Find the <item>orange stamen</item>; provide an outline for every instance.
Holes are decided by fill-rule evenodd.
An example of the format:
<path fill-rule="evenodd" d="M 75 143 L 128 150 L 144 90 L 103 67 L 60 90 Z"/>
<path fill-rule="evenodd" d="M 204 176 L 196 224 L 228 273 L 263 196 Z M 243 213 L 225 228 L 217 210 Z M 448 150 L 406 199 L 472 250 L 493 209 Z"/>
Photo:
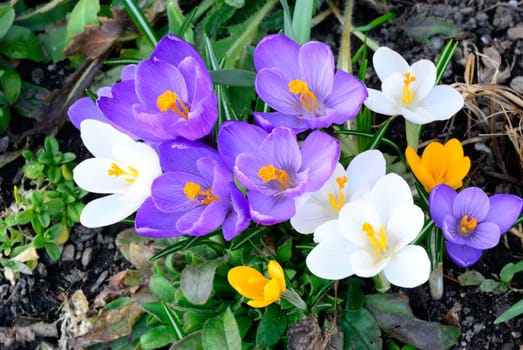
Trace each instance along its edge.
<path fill-rule="evenodd" d="M 157 99 L 157 105 L 160 111 L 163 112 L 170 110 L 174 113 L 182 117 L 183 119 L 188 120 L 188 115 L 190 111 L 186 104 L 184 102 L 177 94 L 177 93 L 170 90 L 166 90 L 165 92 L 160 95 Z"/>

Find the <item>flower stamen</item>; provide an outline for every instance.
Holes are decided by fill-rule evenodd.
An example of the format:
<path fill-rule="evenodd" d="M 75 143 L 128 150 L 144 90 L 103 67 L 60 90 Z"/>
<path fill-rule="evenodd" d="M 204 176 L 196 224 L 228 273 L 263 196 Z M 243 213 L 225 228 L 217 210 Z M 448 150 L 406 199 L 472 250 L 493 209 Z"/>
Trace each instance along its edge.
<path fill-rule="evenodd" d="M 459 231 L 464 234 L 467 234 L 474 229 L 477 225 L 477 219 L 473 217 L 469 219 L 468 215 L 464 215 L 461 219 L 460 222 L 460 226 Z"/>
<path fill-rule="evenodd" d="M 343 191 L 344 187 L 348 180 L 348 176 L 344 176 L 342 177 L 338 177 L 336 178 L 336 182 L 338 186 L 337 193 L 337 199 L 334 193 L 328 193 L 329 203 L 334 210 L 337 211 L 341 210 L 341 209 L 345 203 L 345 195 Z"/>
<path fill-rule="evenodd" d="M 200 185 L 196 183 L 189 181 L 184 186 L 183 191 L 187 198 L 192 201 L 200 197 L 204 197 L 200 199 L 200 203 L 204 205 L 210 204 L 211 202 L 219 200 L 219 197 L 215 196 L 210 189 L 202 190 Z"/>
<path fill-rule="evenodd" d="M 413 102 L 412 101 L 414 96 L 414 91 L 409 88 L 409 85 L 416 80 L 416 77 L 410 74 L 412 73 L 408 72 L 404 74 L 404 81 L 402 98 L 402 102 L 404 105 L 408 105 Z"/>
<path fill-rule="evenodd" d="M 160 111 L 163 112 L 170 110 L 174 113 L 182 117 L 183 119 L 188 120 L 188 115 L 190 111 L 185 103 L 177 94 L 177 93 L 170 90 L 166 90 L 165 92 L 160 95 L 157 99 L 157 105 Z"/>
<path fill-rule="evenodd" d="M 379 232 L 376 233 L 373 226 L 369 222 L 364 222 L 361 229 L 366 235 L 374 251 L 374 255 L 377 257 L 383 257 L 386 252 L 387 248 L 387 242 L 386 233 L 384 227 L 380 226 Z"/>
<path fill-rule="evenodd" d="M 123 169 L 117 164 L 113 162 L 110 167 L 107 171 L 108 176 L 113 176 L 117 177 L 124 176 L 123 180 L 131 184 L 135 181 L 138 176 L 138 172 L 135 168 L 131 166 L 127 166 L 128 171 L 127 171 Z"/>
<path fill-rule="evenodd" d="M 307 83 L 299 79 L 289 81 L 288 86 L 290 92 L 296 95 L 299 95 L 299 99 L 300 103 L 304 108 L 310 112 L 316 111 L 317 105 L 317 99 L 313 92 L 309 90 Z"/>
<path fill-rule="evenodd" d="M 258 177 L 261 178 L 264 183 L 266 183 L 273 180 L 277 180 L 279 184 L 283 187 L 287 186 L 289 182 L 289 178 L 288 173 L 284 170 L 275 167 L 271 164 L 260 168 L 258 172 Z"/>

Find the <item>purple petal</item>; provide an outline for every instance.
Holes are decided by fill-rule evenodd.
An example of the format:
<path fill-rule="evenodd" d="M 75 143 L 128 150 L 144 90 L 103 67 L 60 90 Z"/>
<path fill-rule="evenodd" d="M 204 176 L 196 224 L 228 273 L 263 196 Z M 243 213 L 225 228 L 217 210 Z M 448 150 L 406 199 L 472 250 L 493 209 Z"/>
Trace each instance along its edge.
<path fill-rule="evenodd" d="M 470 266 L 474 264 L 481 258 L 482 254 L 482 250 L 473 248 L 465 245 L 458 245 L 451 242 L 447 242 L 446 245 L 447 252 L 449 256 L 457 265 L 465 268 Z"/>
<path fill-rule="evenodd" d="M 435 223 L 439 228 L 443 228 L 443 220 L 446 215 L 453 215 L 453 203 L 455 198 L 457 194 L 456 191 L 446 184 L 441 184 L 432 189 L 429 196 L 429 204 L 430 214 L 432 218 Z"/>
<path fill-rule="evenodd" d="M 336 111 L 336 117 L 333 122 L 337 124 L 342 124 L 348 120 L 355 118 L 368 94 L 367 88 L 359 79 L 344 71 L 338 70 L 334 76 L 333 89 L 330 95 L 326 96 L 325 103 L 327 107 Z"/>
<path fill-rule="evenodd" d="M 223 122 L 220 128 L 218 135 L 218 150 L 226 165 L 232 170 L 234 166 L 237 155 L 244 152 L 251 153 L 258 153 L 259 146 L 264 139 L 269 134 L 262 129 L 262 128 L 245 122 L 233 121 Z"/>
<path fill-rule="evenodd" d="M 251 191 L 247 193 L 250 206 L 250 214 L 253 221 L 263 225 L 271 225 L 286 221 L 295 215 L 295 203 L 293 199 L 280 196 L 267 196 L 259 192 Z"/>
<path fill-rule="evenodd" d="M 457 218 L 461 219 L 463 216 L 467 215 L 469 219 L 473 217 L 479 222 L 483 221 L 484 217 L 488 214 L 490 206 L 490 202 L 488 196 L 480 189 L 476 187 L 470 187 L 463 190 L 456 195 L 453 206 L 453 215 Z"/>
<path fill-rule="evenodd" d="M 457 244 L 467 244 L 467 238 L 463 237 L 460 233 L 458 233 L 459 220 L 454 217 L 455 216 L 450 215 L 446 215 L 443 219 L 442 227 L 441 227 L 445 238 L 450 241 Z"/>
<path fill-rule="evenodd" d="M 500 237 L 500 233 L 499 228 L 496 224 L 489 222 L 480 222 L 473 231 L 470 232 L 467 238 L 467 245 L 473 248 L 480 249 L 482 250 L 491 248 L 497 245 L 499 241 Z"/>
<path fill-rule="evenodd" d="M 179 71 L 183 74 L 187 87 L 188 101 L 191 101 L 191 111 L 196 103 L 197 104 L 206 99 L 209 94 L 214 93 L 211 79 L 207 70 L 203 67 L 192 57 L 188 57 L 182 61 L 178 67 Z"/>
<path fill-rule="evenodd" d="M 517 196 L 509 194 L 495 194 L 489 198 L 490 202 L 490 209 L 487 215 L 483 220 L 494 223 L 499 226 L 500 233 L 504 233 L 510 229 L 518 218 L 521 212 L 523 203 L 522 199 Z"/>
<path fill-rule="evenodd" d="M 259 169 L 267 165 L 266 159 L 255 154 L 249 153 L 240 153 L 236 159 L 236 164 L 234 168 L 234 172 L 241 184 L 247 189 L 262 192 L 267 195 L 277 194 L 278 190 L 272 187 L 270 183 L 264 183 L 258 175 Z"/>
<path fill-rule="evenodd" d="M 247 200 L 241 192 L 236 187 L 233 183 L 229 184 L 230 197 L 232 205 L 232 209 L 227 216 L 224 221 L 222 225 L 222 230 L 225 240 L 229 241 L 237 235 L 244 231 L 250 224 L 249 205 Z"/>
<path fill-rule="evenodd" d="M 151 57 L 154 57 L 158 59 L 163 60 L 172 65 L 178 66 L 180 62 L 188 56 L 192 57 L 200 64 L 205 67 L 205 64 L 202 59 L 200 55 L 196 49 L 188 43 L 175 35 L 169 34 L 164 37 L 159 41 L 154 50 L 151 54 Z"/>
<path fill-rule="evenodd" d="M 265 68 L 279 68 L 284 74 L 287 81 L 297 79 L 299 75 L 298 64 L 299 45 L 291 39 L 282 34 L 267 35 L 257 46 L 254 53 L 254 64 L 258 72 Z"/>
<path fill-rule="evenodd" d="M 197 140 L 209 134 L 213 129 L 218 117 L 216 96 L 214 93 L 210 93 L 204 100 L 200 101 L 200 103 L 192 105 L 192 109 L 188 116 L 188 120 L 181 118 L 176 119 L 173 124 L 173 132 L 180 136 L 190 140 Z"/>
<path fill-rule="evenodd" d="M 124 66 L 121 72 L 120 77 L 122 81 L 129 80 L 134 80 L 135 78 L 137 64 L 130 64 L 130 65 Z"/>
<path fill-rule="evenodd" d="M 223 221 L 227 212 L 227 207 L 219 202 L 213 202 L 208 205 L 198 207 L 181 216 L 176 225 L 177 229 L 185 234 L 199 236 L 212 232 L 219 228 Z"/>
<path fill-rule="evenodd" d="M 180 172 L 168 172 L 161 175 L 153 181 L 151 188 L 152 199 L 159 210 L 166 212 L 185 212 L 191 210 L 200 205 L 200 201 L 196 199 L 191 201 L 185 194 L 184 191 L 185 185 L 189 182 L 193 182 L 203 187 L 202 178 L 188 173 Z"/>
<path fill-rule="evenodd" d="M 291 129 L 282 127 L 279 127 L 272 130 L 270 134 L 264 139 L 259 148 L 259 154 L 264 155 L 265 159 L 271 162 L 276 167 L 284 170 L 291 176 L 296 173 L 301 166 L 302 160 L 302 156 L 295 136 Z"/>
<path fill-rule="evenodd" d="M 160 142 L 174 139 L 179 137 L 172 128 L 177 119 L 183 119 L 175 114 L 171 111 L 161 112 L 152 112 L 146 108 L 143 104 L 134 104 L 132 107 L 132 115 L 134 118 L 136 124 L 141 127 L 140 134 L 154 135 L 151 137 L 143 137 L 144 140 L 156 142 Z"/>
<path fill-rule="evenodd" d="M 321 188 L 321 187 L 329 178 L 334 171 L 340 155 L 340 146 L 337 140 L 329 135 L 319 131 L 313 131 L 304 141 L 301 148 L 302 158 L 301 170 L 309 169 L 309 185 L 307 189 L 308 192 L 313 192 Z"/>
<path fill-rule="evenodd" d="M 88 119 L 93 119 L 108 123 L 110 122 L 97 106 L 95 102 L 89 97 L 84 97 L 79 99 L 73 104 L 72 104 L 68 110 L 68 115 L 73 125 L 78 129 L 80 129 L 80 125 L 83 120 Z"/>
<path fill-rule="evenodd" d="M 139 209 L 136 215 L 135 222 L 135 227 L 137 234 L 144 236 L 155 238 L 163 238 L 180 236 L 183 234 L 175 229 L 177 220 L 178 220 L 182 213 L 168 213 L 160 211 L 154 204 L 151 198 L 148 198 Z"/>
<path fill-rule="evenodd" d="M 276 127 L 287 127 L 293 130 L 294 133 L 297 134 L 309 129 L 308 123 L 303 119 L 295 115 L 290 115 L 278 112 L 253 112 L 254 119 L 256 120 L 256 123 L 268 132 L 272 131 Z"/>
<path fill-rule="evenodd" d="M 314 116 L 310 117 L 306 115 L 300 117 L 306 124 L 309 129 L 317 129 L 330 127 L 334 122 L 337 115 L 336 111 L 329 108 L 324 108 L 323 115 L 319 116 Z"/>
<path fill-rule="evenodd" d="M 334 76 L 334 57 L 331 50 L 326 44 L 312 41 L 304 44 L 299 51 L 299 62 L 300 78 L 309 84 L 309 89 L 313 92 L 318 100 L 323 101 L 332 92 Z"/>
<path fill-rule="evenodd" d="M 255 89 L 260 98 L 276 111 L 286 114 L 293 115 L 297 115 L 301 114 L 301 106 L 298 95 L 291 93 L 288 86 L 289 81 L 281 70 L 274 68 L 263 68 L 257 75 L 255 81 Z"/>
<path fill-rule="evenodd" d="M 200 142 L 187 140 L 179 138 L 173 141 L 164 142 L 158 146 L 161 167 L 165 171 L 179 171 L 188 172 L 194 174 L 198 174 L 199 172 L 196 165 L 196 160 L 203 157 L 219 160 L 220 158 L 216 150 Z"/>

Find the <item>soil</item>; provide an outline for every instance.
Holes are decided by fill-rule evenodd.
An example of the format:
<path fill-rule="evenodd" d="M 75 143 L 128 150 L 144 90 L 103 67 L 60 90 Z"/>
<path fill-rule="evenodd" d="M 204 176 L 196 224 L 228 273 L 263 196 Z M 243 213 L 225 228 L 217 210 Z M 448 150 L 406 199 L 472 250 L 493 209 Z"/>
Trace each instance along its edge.
<path fill-rule="evenodd" d="M 410 62 L 424 57 L 434 61 L 447 39 L 452 38 L 460 41 L 455 57 L 443 78 L 443 83 L 465 83 L 466 57 L 471 53 L 476 55 L 474 83 L 509 85 L 523 93 L 517 82 L 523 79 L 523 2 L 490 0 L 402 1 L 381 1 L 359 0 L 354 5 L 354 26 L 364 25 L 387 11 L 396 12 L 397 18 L 369 32 L 369 37 L 380 45 L 387 46 L 399 52 Z M 115 234 L 128 226 L 119 224 L 102 229 L 86 229 L 80 226 L 73 227 L 70 241 L 64 247 L 60 260 L 54 263 L 41 252 L 41 260 L 32 275 L 20 275 L 14 286 L 0 276 L 0 329 L 6 333 L 0 335 L 0 349 L 33 349 L 44 341 L 55 346 L 60 335 L 60 315 L 64 300 L 80 288 L 89 302 L 93 300 L 107 284 L 109 278 L 129 266 L 114 245 Z M 438 300 L 432 300 L 427 285 L 403 292 L 409 296 L 411 306 L 416 316 L 422 319 L 460 326 L 462 332 L 461 341 L 451 349 L 491 349 L 512 350 L 523 349 L 523 317 L 497 325 L 492 324 L 495 318 L 523 297 L 523 274 L 516 275 L 508 292 L 481 293 L 477 287 L 462 287 L 457 279 L 465 270 L 457 267 L 449 261 L 444 262 L 445 286 L 443 296 Z M 472 158 L 472 167 L 469 178 L 471 186 L 478 186 L 489 192 L 523 194 L 522 169 L 518 150 L 514 147 L 506 133 L 507 119 L 501 115 L 483 120 L 466 108 L 449 122 L 436 123 L 424 129 L 423 141 L 438 139 L 444 141 L 452 137 L 462 140 L 465 146 L 465 154 Z M 520 231 L 505 234 L 499 246 L 486 252 L 480 261 L 474 268 L 488 278 L 496 278 L 504 264 L 523 260 L 523 239 Z M 45 85 L 50 90 L 63 88 L 73 73 L 65 61 L 62 66 L 25 66 L 26 80 Z M 68 124 L 62 112 L 60 119 L 43 133 L 56 132 L 62 150 L 76 152 L 80 159 L 87 156 L 79 138 L 78 131 Z M 20 180 L 23 161 L 19 159 L 0 169 L 0 187 L 3 205 L 8 205 L 12 198 L 12 187 Z M 20 141 L 19 134 L 35 126 L 36 121 L 19 117 L 11 123 L 10 130 L 0 137 L 1 152 L 16 149 Z M 312 38 L 327 42 L 338 52 L 341 24 L 331 15 L 314 29 Z M 434 19 L 446 21 L 455 27 L 452 33 L 435 33 L 421 42 L 409 35 L 417 30 L 427 30 L 427 24 L 437 25 Z M 399 118 L 394 120 L 388 134 L 400 147 L 404 147 L 403 123 Z M 28 334 L 14 331 L 25 325 L 43 322 L 46 332 Z M 39 147 L 44 135 L 36 131 L 30 137 L 30 146 L 34 149 Z M 489 100 L 479 98 L 477 102 L 481 111 L 488 117 L 491 113 Z M 519 125 L 522 112 L 521 109 L 508 112 L 515 128 Z M 370 66 L 367 79 L 369 87 L 380 87 Z M 354 48 L 362 43 L 353 37 Z M 8 343 L 8 329 L 13 332 Z M 322 2 L 321 9 L 327 9 L 328 5 Z M 376 126 L 384 120 L 376 118 Z"/>

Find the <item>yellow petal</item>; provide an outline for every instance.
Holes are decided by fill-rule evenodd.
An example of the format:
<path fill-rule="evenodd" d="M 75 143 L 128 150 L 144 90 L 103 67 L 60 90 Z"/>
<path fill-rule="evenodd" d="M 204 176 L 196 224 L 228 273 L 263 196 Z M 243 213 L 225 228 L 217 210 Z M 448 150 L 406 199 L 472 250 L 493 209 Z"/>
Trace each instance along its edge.
<path fill-rule="evenodd" d="M 283 269 L 279 263 L 275 260 L 271 260 L 268 265 L 268 270 L 269 276 L 273 279 L 277 281 L 279 288 L 280 291 L 283 292 L 286 290 L 286 285 L 284 273 Z"/>
<path fill-rule="evenodd" d="M 426 191 L 429 193 L 436 184 L 432 175 L 425 166 L 422 162 L 421 158 L 417 155 L 413 148 L 409 146 L 406 150 L 405 155 L 406 153 L 406 159 L 414 175 L 423 186 Z"/>
<path fill-rule="evenodd" d="M 469 157 L 464 157 L 461 161 L 450 166 L 447 172 L 446 181 L 447 184 L 455 189 L 462 188 L 463 180 L 468 173 L 470 169 L 471 163 Z"/>
<path fill-rule="evenodd" d="M 276 300 L 268 301 L 264 300 L 260 299 L 261 300 L 251 300 L 247 302 L 248 305 L 254 308 L 261 308 L 269 305 L 275 301 Z"/>
<path fill-rule="evenodd" d="M 422 162 L 425 167 L 432 176 L 437 185 L 438 184 L 443 183 L 445 178 L 445 174 L 448 167 L 448 161 L 444 146 L 438 142 L 431 142 L 426 148 L 423 152 L 422 157 Z"/>
<path fill-rule="evenodd" d="M 261 273 L 253 268 L 246 266 L 237 266 L 228 271 L 228 281 L 231 286 L 239 293 L 243 296 L 250 299 L 263 299 L 265 285 L 270 281 L 261 274 Z"/>
<path fill-rule="evenodd" d="M 280 288 L 278 283 L 277 281 L 273 279 L 268 282 L 265 286 L 264 291 L 264 300 L 273 302 L 279 299 L 281 294 Z"/>

